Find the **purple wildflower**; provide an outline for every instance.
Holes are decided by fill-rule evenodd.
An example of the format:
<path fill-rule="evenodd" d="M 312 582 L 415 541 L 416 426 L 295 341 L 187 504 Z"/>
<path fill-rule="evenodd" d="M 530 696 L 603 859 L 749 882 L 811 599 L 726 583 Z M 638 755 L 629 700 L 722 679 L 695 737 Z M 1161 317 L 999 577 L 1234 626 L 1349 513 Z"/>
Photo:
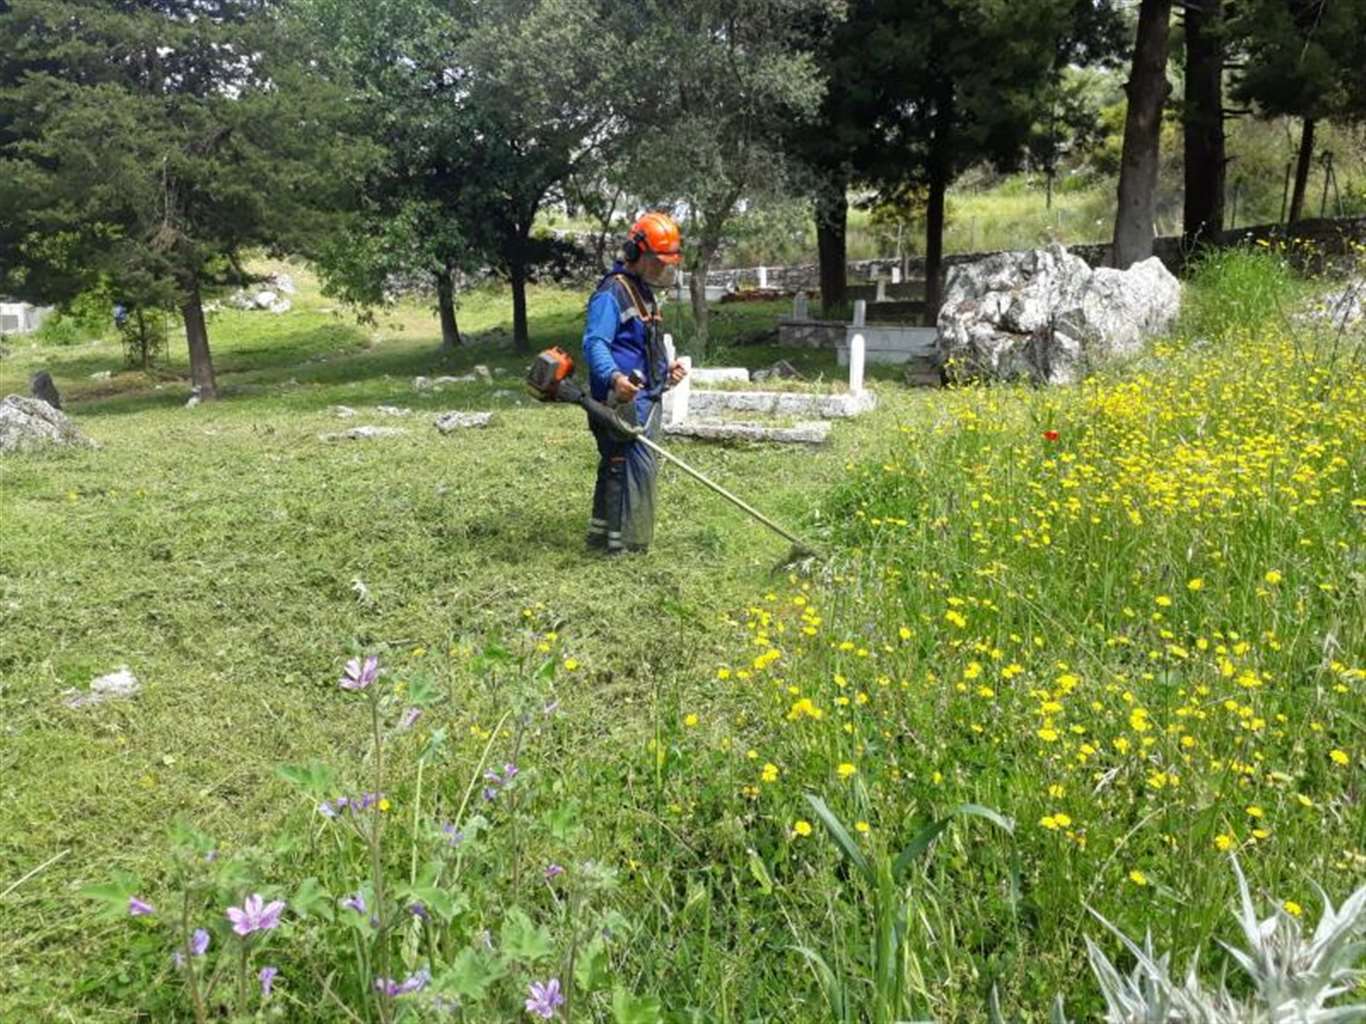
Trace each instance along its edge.
<path fill-rule="evenodd" d="M 201 928 L 195 930 L 187 945 L 190 952 L 194 957 L 203 956 L 209 947 L 210 941 L 210 936 L 209 932 Z"/>
<path fill-rule="evenodd" d="M 260 971 L 258 976 L 260 984 L 262 997 L 267 998 L 270 996 L 274 980 L 278 973 L 278 969 L 273 966 L 265 966 Z"/>
<path fill-rule="evenodd" d="M 401 732 L 411 729 L 422 715 L 422 710 L 417 707 L 411 707 L 405 710 L 398 723 L 397 730 Z"/>
<path fill-rule="evenodd" d="M 464 841 L 464 836 L 462 831 L 458 829 L 454 823 L 447 823 L 442 826 L 442 832 L 446 835 L 449 846 L 455 846 Z"/>
<path fill-rule="evenodd" d="M 504 784 L 510 782 L 518 773 L 519 769 L 514 763 L 507 763 L 504 767 Z"/>
<path fill-rule="evenodd" d="M 319 804 L 317 809 L 320 814 L 327 818 L 332 819 L 336 817 L 338 812 L 336 808 L 328 801 L 324 801 Z"/>
<path fill-rule="evenodd" d="M 548 717 L 553 715 L 559 710 L 560 704 L 560 700 L 554 700 L 543 707 L 543 714 Z"/>
<path fill-rule="evenodd" d="M 424 968 L 408 976 L 402 983 L 397 982 L 390 978 L 380 977 L 375 979 L 375 987 L 380 993 L 392 998 L 410 994 L 421 990 L 427 985 L 431 977 L 430 972 Z"/>
<path fill-rule="evenodd" d="M 266 904 L 258 893 L 246 898 L 242 907 L 229 907 L 226 913 L 233 926 L 234 932 L 244 937 L 256 931 L 264 931 L 273 929 L 278 926 L 280 914 L 286 904 L 279 900 Z"/>
<path fill-rule="evenodd" d="M 358 891 L 354 896 L 345 898 L 339 902 L 341 906 L 355 911 L 360 914 L 365 914 L 367 911 L 367 906 L 362 893 Z"/>
<path fill-rule="evenodd" d="M 498 794 L 498 789 L 491 787 L 486 787 L 482 790 L 482 794 L 485 801 L 490 802 L 494 801 Z"/>
<path fill-rule="evenodd" d="M 551 863 L 545 869 L 544 874 L 547 881 L 550 881 L 559 876 L 564 874 L 565 870 L 560 864 Z"/>
<path fill-rule="evenodd" d="M 346 663 L 343 675 L 339 681 L 339 686 L 344 689 L 360 691 L 366 689 L 375 682 L 378 674 L 378 656 L 369 654 L 362 659 L 352 659 Z"/>
<path fill-rule="evenodd" d="M 128 911 L 130 916 L 136 917 L 153 915 L 156 909 L 150 904 L 140 899 L 136 896 L 129 896 Z"/>
<path fill-rule="evenodd" d="M 420 901 L 416 901 L 408 906 L 408 912 L 415 917 L 425 921 L 429 919 L 429 914 L 424 904 Z"/>
<path fill-rule="evenodd" d="M 526 1000 L 525 1007 L 528 1013 L 548 1019 L 554 1016 L 558 1007 L 564 1003 L 564 998 L 560 990 L 560 984 L 557 978 L 552 978 L 543 985 L 534 982 L 529 985 L 529 996 Z"/>

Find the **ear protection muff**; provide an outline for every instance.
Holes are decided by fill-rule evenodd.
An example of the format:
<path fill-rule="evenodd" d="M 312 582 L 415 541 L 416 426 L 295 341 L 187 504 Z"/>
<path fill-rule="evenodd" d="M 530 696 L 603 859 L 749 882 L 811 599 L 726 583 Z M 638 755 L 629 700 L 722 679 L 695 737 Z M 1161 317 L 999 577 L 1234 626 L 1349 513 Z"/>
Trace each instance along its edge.
<path fill-rule="evenodd" d="M 623 245 L 623 254 L 626 262 L 632 262 L 639 259 L 647 249 L 644 245 L 646 238 L 644 232 L 638 231 L 629 237 Z"/>

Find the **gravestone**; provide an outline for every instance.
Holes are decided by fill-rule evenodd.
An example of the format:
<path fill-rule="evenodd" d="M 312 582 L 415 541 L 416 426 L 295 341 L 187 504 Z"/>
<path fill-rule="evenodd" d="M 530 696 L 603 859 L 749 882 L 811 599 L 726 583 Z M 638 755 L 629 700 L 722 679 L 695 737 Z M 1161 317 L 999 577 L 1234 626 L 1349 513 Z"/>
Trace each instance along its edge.
<path fill-rule="evenodd" d="M 765 290 L 768 286 L 767 275 L 767 269 L 764 265 L 757 268 L 758 278 L 758 287 Z"/>
<path fill-rule="evenodd" d="M 793 320 L 804 321 L 809 319 L 808 297 L 806 292 L 802 291 L 795 295 L 793 305 Z"/>
<path fill-rule="evenodd" d="M 751 381 L 759 383 L 771 380 L 803 380 L 802 374 L 787 360 L 780 360 L 766 368 L 756 370 L 751 373 Z"/>
<path fill-rule="evenodd" d="M 856 396 L 863 392 L 864 386 L 865 341 L 862 333 L 856 333 L 850 341 L 849 348 L 849 393 Z"/>
<path fill-rule="evenodd" d="M 62 410 L 62 405 L 60 395 L 49 372 L 41 369 L 30 378 L 30 391 L 33 397 L 48 404 L 55 409 Z"/>
<path fill-rule="evenodd" d="M 875 301 L 880 303 L 887 301 L 886 287 L 887 283 L 885 279 L 879 276 L 876 283 L 876 292 Z"/>
<path fill-rule="evenodd" d="M 896 285 L 900 284 L 902 279 L 901 269 L 898 265 L 891 268 L 891 284 Z"/>
<path fill-rule="evenodd" d="M 692 381 L 691 357 L 686 355 L 678 358 L 688 372 L 680 383 L 665 393 L 664 399 L 666 422 L 671 425 L 681 424 L 688 418 Z"/>
<path fill-rule="evenodd" d="M 855 301 L 853 309 L 853 327 L 863 327 L 866 323 L 866 318 L 867 304 L 866 300 L 860 299 Z"/>

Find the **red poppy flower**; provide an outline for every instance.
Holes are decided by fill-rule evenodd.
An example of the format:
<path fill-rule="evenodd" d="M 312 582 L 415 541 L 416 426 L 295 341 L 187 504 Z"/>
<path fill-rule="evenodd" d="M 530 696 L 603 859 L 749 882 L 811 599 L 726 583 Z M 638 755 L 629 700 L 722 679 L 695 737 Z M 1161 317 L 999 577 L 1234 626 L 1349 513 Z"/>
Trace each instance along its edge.
<path fill-rule="evenodd" d="M 1042 434 L 1047 441 L 1054 442 L 1058 441 L 1060 436 L 1059 432 L 1055 430 L 1047 430 Z"/>

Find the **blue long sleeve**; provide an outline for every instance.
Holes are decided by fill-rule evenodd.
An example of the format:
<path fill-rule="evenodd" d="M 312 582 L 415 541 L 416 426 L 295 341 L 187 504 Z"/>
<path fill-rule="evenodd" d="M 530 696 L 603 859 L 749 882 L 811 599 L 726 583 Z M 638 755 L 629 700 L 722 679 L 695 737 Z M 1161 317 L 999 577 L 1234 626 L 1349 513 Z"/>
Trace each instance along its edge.
<path fill-rule="evenodd" d="M 615 300 L 609 291 L 601 291 L 593 296 L 588 305 L 582 347 L 589 370 L 591 394 L 599 401 L 606 399 L 612 375 L 619 369 L 611 351 L 611 346 L 618 327 L 620 314 Z"/>

